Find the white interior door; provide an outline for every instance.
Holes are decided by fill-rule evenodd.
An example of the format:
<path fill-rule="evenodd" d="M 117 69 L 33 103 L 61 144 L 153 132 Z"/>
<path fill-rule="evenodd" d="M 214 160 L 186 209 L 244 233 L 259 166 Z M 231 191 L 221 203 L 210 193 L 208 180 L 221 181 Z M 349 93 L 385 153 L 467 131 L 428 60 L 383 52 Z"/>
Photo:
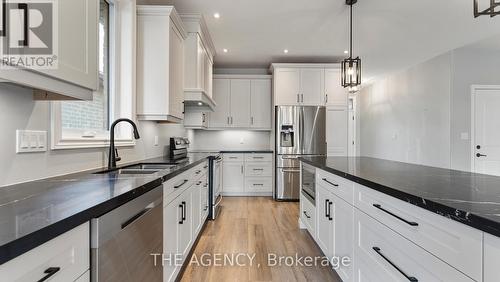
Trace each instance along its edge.
<path fill-rule="evenodd" d="M 500 86 L 497 87 L 477 88 L 473 90 L 473 118 L 474 122 L 473 127 L 474 132 L 473 139 L 473 148 L 472 152 L 473 166 L 473 171 L 479 173 L 495 175 L 500 175 L 500 90 Z"/>

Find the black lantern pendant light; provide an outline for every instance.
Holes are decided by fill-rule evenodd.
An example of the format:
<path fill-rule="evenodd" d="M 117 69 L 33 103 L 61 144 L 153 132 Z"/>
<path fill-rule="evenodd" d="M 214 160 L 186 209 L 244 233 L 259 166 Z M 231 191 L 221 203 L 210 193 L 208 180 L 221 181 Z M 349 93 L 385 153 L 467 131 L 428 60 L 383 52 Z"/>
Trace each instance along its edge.
<path fill-rule="evenodd" d="M 353 19 L 352 12 L 352 7 L 358 0 L 346 0 L 346 4 L 350 6 L 350 41 L 349 58 L 344 59 L 341 64 L 341 82 L 343 87 L 351 89 L 356 89 L 361 83 L 361 58 L 357 57 L 353 59 L 352 56 L 352 23 Z"/>
<path fill-rule="evenodd" d="M 497 15 L 500 15 L 500 2 L 499 0 L 482 0 L 483 2 L 486 1 L 488 2 L 489 7 L 484 10 L 480 12 L 478 7 L 479 5 L 478 0 L 473 0 L 474 4 L 474 17 L 476 18 L 483 15 L 493 17 Z"/>

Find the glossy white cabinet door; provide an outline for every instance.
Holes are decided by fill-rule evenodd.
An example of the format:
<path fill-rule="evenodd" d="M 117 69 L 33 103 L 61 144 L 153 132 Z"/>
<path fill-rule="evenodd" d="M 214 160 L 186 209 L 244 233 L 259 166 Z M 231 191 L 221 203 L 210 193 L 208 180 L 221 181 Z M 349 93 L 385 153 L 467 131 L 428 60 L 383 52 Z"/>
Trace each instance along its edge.
<path fill-rule="evenodd" d="M 330 259 L 334 254 L 334 215 L 330 212 L 335 210 L 333 206 L 334 202 L 332 200 L 333 196 L 330 191 L 326 188 L 320 185 L 316 185 L 316 205 L 317 225 L 316 241 L 325 255 Z"/>
<path fill-rule="evenodd" d="M 341 264 L 336 270 L 337 274 L 341 277 L 342 281 L 346 282 L 354 280 L 353 265 L 354 259 L 354 242 L 355 238 L 354 233 L 354 207 L 340 198 L 332 195 L 331 199 L 333 203 L 331 211 L 334 223 L 333 238 L 333 244 L 334 256 L 341 258 L 347 257 L 350 258 L 351 263 L 345 266 Z"/>
<path fill-rule="evenodd" d="M 232 79 L 230 83 L 230 107 L 231 127 L 244 128 L 250 127 L 250 112 L 251 90 L 251 81 L 247 79 Z"/>
<path fill-rule="evenodd" d="M 231 84 L 229 79 L 214 79 L 214 88 L 213 97 L 217 105 L 216 110 L 210 113 L 209 124 L 210 128 L 220 128 L 229 127 L 230 125 L 229 121 L 230 117 L 230 104 Z"/>
<path fill-rule="evenodd" d="M 192 212 L 192 229 L 194 233 L 193 238 L 196 238 L 196 236 L 200 230 L 201 226 L 201 201 L 202 201 L 201 197 L 202 189 L 204 182 L 200 179 L 190 188 L 191 192 L 191 198 L 192 202 L 191 206 Z"/>
<path fill-rule="evenodd" d="M 301 68 L 300 71 L 300 93 L 301 95 L 300 100 L 301 104 L 306 105 L 319 105 L 323 104 L 324 82 L 324 69 L 320 68 Z"/>
<path fill-rule="evenodd" d="M 336 106 L 347 107 L 348 92 L 345 88 L 341 86 L 341 78 L 340 69 L 325 69 L 325 96 L 324 98 L 326 106 Z"/>
<path fill-rule="evenodd" d="M 184 260 L 189 252 L 190 248 L 193 238 L 193 211 L 192 190 L 192 186 L 178 198 L 177 202 L 177 206 L 183 206 L 184 212 L 181 216 L 182 222 L 179 226 L 178 235 L 178 253 L 183 255 Z"/>
<path fill-rule="evenodd" d="M 163 253 L 166 258 L 171 258 L 170 262 L 175 262 L 174 258 L 178 252 L 178 245 L 179 227 L 182 220 L 182 211 L 181 213 L 182 206 L 179 201 L 176 200 L 165 206 L 164 205 L 163 222 Z M 170 282 L 175 280 L 176 274 L 180 267 L 176 267 L 174 263 L 166 262 L 163 267 L 163 275 L 164 281 Z"/>
<path fill-rule="evenodd" d="M 222 188 L 223 193 L 240 192 L 244 192 L 244 162 L 228 162 L 224 161 L 223 164 L 223 190 Z"/>
<path fill-rule="evenodd" d="M 252 80 L 251 83 L 251 123 L 250 127 L 260 129 L 270 129 L 271 127 L 272 104 L 271 85 L 271 79 L 260 79 L 258 80 Z"/>
<path fill-rule="evenodd" d="M 296 68 L 277 68 L 274 73 L 275 93 L 274 91 L 276 105 L 298 105 L 300 102 L 300 78 L 301 76 L 300 69 Z"/>
<path fill-rule="evenodd" d="M 348 150 L 348 111 L 346 107 L 341 108 L 327 108 L 326 117 L 326 126 L 327 130 L 326 132 L 327 152 L 328 156 L 347 156 Z"/>
<path fill-rule="evenodd" d="M 170 47 L 169 84 L 169 93 L 168 93 L 170 101 L 169 111 L 172 115 L 182 120 L 184 116 L 184 69 L 184 48 L 183 43 L 184 39 L 176 27 L 173 21 L 170 19 L 170 38 L 169 43 Z"/>

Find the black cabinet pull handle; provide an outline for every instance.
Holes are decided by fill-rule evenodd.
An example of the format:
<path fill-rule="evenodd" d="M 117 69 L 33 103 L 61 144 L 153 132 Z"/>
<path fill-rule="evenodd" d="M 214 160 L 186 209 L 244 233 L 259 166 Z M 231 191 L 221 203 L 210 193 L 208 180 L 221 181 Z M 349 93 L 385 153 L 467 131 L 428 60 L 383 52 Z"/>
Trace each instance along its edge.
<path fill-rule="evenodd" d="M 264 184 L 254 183 L 253 186 L 264 186 Z"/>
<path fill-rule="evenodd" d="M 383 208 L 382 208 L 380 204 L 373 204 L 374 207 L 402 221 L 409 225 L 413 226 L 417 226 L 420 225 L 416 222 L 412 222 L 405 219 Z"/>
<path fill-rule="evenodd" d="M 183 209 L 182 216 L 182 220 L 185 221 L 186 219 L 186 203 L 184 200 L 182 203 Z"/>
<path fill-rule="evenodd" d="M 259 168 L 255 168 L 252 170 L 257 171 L 262 171 L 265 169 Z"/>
<path fill-rule="evenodd" d="M 375 252 L 379 255 L 387 262 L 392 266 L 406 278 L 410 281 L 413 282 L 418 282 L 418 279 L 412 276 L 409 276 L 404 272 L 396 265 L 390 260 L 385 256 L 382 253 L 380 248 L 378 247 L 372 247 Z"/>
<path fill-rule="evenodd" d="M 184 181 L 183 179 L 183 182 L 181 184 L 174 186 L 174 189 L 180 188 L 182 186 L 189 181 L 185 179 Z"/>
<path fill-rule="evenodd" d="M 329 211 L 329 201 L 330 203 L 329 199 L 326 199 L 325 202 L 325 216 L 326 218 L 330 218 Z"/>
<path fill-rule="evenodd" d="M 308 217 L 308 219 L 311 218 L 309 215 L 308 216 L 306 211 L 303 211 L 303 212 L 307 219 Z"/>
<path fill-rule="evenodd" d="M 328 206 L 328 212 L 329 210 L 328 214 L 328 218 L 331 222 L 333 220 L 331 212 L 331 208 L 333 203 L 332 201 L 329 201 Z"/>
<path fill-rule="evenodd" d="M 44 272 L 46 275 L 36 282 L 41 282 L 45 281 L 55 274 L 60 270 L 60 267 L 48 267 Z"/>
<path fill-rule="evenodd" d="M 181 210 L 181 218 L 179 222 L 179 224 L 183 224 L 184 218 L 183 220 L 184 216 L 184 214 L 183 216 L 184 212 L 183 205 L 181 204 L 180 203 L 179 207 Z"/>
<path fill-rule="evenodd" d="M 339 185 L 332 182 L 331 182 L 325 178 L 322 179 L 322 180 L 330 184 L 331 185 L 335 186 L 333 187 L 338 187 Z"/>

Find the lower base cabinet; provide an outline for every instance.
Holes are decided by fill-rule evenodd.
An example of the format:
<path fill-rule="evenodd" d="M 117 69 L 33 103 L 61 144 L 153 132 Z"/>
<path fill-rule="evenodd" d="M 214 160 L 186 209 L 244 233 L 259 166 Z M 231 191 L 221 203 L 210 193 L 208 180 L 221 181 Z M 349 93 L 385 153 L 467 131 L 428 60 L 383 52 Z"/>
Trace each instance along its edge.
<path fill-rule="evenodd" d="M 248 153 L 244 154 L 238 153 L 224 153 L 222 183 L 223 187 L 222 192 L 224 196 L 272 196 L 273 187 L 272 166 L 272 154 L 268 153 Z"/>
<path fill-rule="evenodd" d="M 439 281 L 472 282 L 473 280 L 408 240 L 364 213 L 356 209 L 354 218 L 356 227 L 355 231 L 356 237 L 355 256 L 355 281 L 382 281 L 386 282 L 393 281 Z"/>
<path fill-rule="evenodd" d="M 206 170 L 208 166 L 204 163 L 168 181 L 164 185 L 164 191 L 170 191 L 174 190 L 176 192 L 165 193 L 164 200 L 164 223 L 163 228 L 164 232 L 163 249 L 164 256 L 163 277 L 163 281 L 175 281 L 183 264 L 190 252 L 208 216 L 208 180 Z"/>

